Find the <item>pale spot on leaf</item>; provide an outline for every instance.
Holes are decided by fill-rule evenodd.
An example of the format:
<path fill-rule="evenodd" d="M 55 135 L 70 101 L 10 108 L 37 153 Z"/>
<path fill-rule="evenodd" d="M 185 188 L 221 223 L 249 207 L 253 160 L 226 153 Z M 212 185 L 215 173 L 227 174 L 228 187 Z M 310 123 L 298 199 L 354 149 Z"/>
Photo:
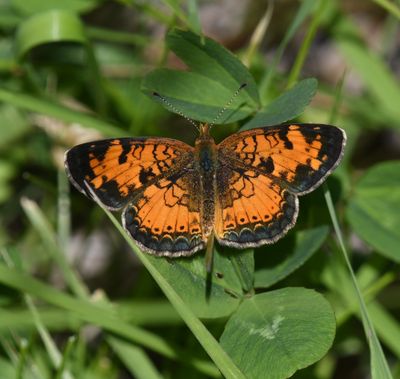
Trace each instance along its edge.
<path fill-rule="evenodd" d="M 268 340 L 271 340 L 275 338 L 277 333 L 279 330 L 280 325 L 285 318 L 280 315 L 276 315 L 273 319 L 271 324 L 267 324 L 267 325 L 261 328 L 251 328 L 250 331 L 250 335 L 258 334 L 259 335 L 264 338 Z"/>

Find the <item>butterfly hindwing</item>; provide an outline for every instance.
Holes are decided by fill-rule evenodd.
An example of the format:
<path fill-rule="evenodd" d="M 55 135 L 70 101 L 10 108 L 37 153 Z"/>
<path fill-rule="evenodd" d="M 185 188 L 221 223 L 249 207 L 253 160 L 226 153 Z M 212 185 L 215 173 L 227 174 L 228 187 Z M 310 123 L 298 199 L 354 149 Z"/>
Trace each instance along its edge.
<path fill-rule="evenodd" d="M 165 138 L 120 138 L 90 142 L 76 146 L 65 153 L 65 164 L 67 173 L 71 181 L 77 189 L 92 198 L 90 191 L 86 186 L 85 181 L 97 197 L 106 207 L 112 210 L 117 210 L 122 208 L 144 187 L 158 180 L 169 173 L 180 162 L 185 161 L 184 157 L 193 156 L 193 148 L 185 143 L 176 140 Z"/>
<path fill-rule="evenodd" d="M 122 216 L 124 227 L 143 250 L 156 255 L 177 256 L 190 255 L 199 250 L 204 248 L 205 244 L 202 238 L 202 227 L 200 217 L 200 195 L 198 191 L 200 179 L 196 171 L 192 169 L 193 161 L 183 170 L 179 170 L 145 188 L 127 205 Z"/>
<path fill-rule="evenodd" d="M 216 237 L 220 244 L 239 248 L 259 246 L 263 244 L 274 242 L 287 232 L 295 223 L 298 211 L 298 198 L 266 176 L 256 171 L 235 165 L 229 167 L 229 163 L 226 161 L 217 174 L 221 179 L 218 183 L 218 203 L 215 224 L 215 231 Z"/>
<path fill-rule="evenodd" d="M 219 146 L 222 153 L 233 156 L 239 161 L 261 173 L 276 179 L 293 193 L 300 195 L 310 192 L 320 185 L 328 174 L 338 165 L 343 154 L 343 150 L 346 140 L 346 136 L 343 130 L 334 126 L 319 124 L 288 124 L 254 129 L 234 134 L 225 139 Z"/>

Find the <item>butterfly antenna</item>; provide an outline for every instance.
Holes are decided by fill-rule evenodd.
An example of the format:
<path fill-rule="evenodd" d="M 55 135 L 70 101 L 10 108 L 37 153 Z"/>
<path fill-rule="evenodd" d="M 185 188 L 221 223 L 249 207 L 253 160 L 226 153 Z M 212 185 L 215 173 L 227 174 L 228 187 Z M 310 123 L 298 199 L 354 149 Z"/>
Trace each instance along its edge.
<path fill-rule="evenodd" d="M 212 127 L 221 117 L 228 108 L 232 103 L 236 97 L 237 97 L 241 90 L 247 86 L 247 83 L 243 83 L 234 93 L 231 98 L 226 104 L 219 112 L 210 124 L 210 127 Z"/>
<path fill-rule="evenodd" d="M 173 112 L 178 114 L 186 120 L 191 124 L 199 131 L 199 126 L 194 121 L 183 114 L 183 112 L 178 109 L 170 102 L 164 97 L 157 92 L 153 92 L 153 96 L 157 97 L 165 103 Z"/>

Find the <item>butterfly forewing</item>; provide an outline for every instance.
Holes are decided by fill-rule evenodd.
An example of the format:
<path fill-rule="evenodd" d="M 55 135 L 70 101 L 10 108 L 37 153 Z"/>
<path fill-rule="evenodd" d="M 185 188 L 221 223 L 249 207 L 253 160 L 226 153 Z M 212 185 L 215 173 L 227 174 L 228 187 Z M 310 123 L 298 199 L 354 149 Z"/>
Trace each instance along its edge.
<path fill-rule="evenodd" d="M 193 167 L 194 156 L 192 147 L 180 141 L 164 138 L 124 138 L 98 141 L 77 146 L 66 152 L 65 163 L 68 174 L 76 188 L 91 198 L 91 190 L 106 207 L 115 210 L 125 207 L 122 218 L 124 227 L 142 249 L 152 254 L 174 256 L 189 255 L 204 247 L 199 211 L 200 201 L 198 190 L 199 186 L 199 178 Z"/>
<path fill-rule="evenodd" d="M 90 142 L 73 147 L 65 154 L 65 164 L 67 172 L 71 181 L 78 190 L 90 197 L 91 193 L 86 186 L 85 181 L 94 192 L 98 198 L 108 209 L 115 210 L 123 208 L 143 187 L 156 181 L 170 172 L 184 156 L 193 155 L 193 148 L 185 143 L 176 140 L 164 138 L 121 138 Z"/>
<path fill-rule="evenodd" d="M 343 130 L 334 126 L 319 124 L 289 124 L 255 129 L 234 134 L 225 139 L 219 146 L 220 150 L 226 155 L 232 155 L 239 161 L 261 173 L 279 181 L 282 186 L 299 195 L 307 193 L 313 190 L 322 183 L 325 178 L 340 162 L 346 140 L 346 136 Z"/>

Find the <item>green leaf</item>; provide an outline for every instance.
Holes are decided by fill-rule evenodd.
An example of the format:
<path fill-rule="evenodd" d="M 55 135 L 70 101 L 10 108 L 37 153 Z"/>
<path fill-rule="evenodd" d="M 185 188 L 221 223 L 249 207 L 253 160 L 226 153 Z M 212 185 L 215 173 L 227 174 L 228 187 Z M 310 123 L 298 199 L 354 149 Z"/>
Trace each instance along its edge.
<path fill-rule="evenodd" d="M 329 229 L 327 226 L 314 227 L 316 228 L 301 231 L 295 234 L 295 240 L 291 241 L 289 237 L 263 250 L 268 251 L 259 251 L 258 256 L 262 259 L 262 263 L 257 265 L 257 270 L 255 273 L 255 288 L 266 288 L 271 286 L 289 275 L 307 261 L 320 247 L 327 237 Z M 279 258 L 279 263 L 275 262 Z M 281 258 L 283 254 L 284 259 Z"/>
<path fill-rule="evenodd" d="M 176 71 L 165 69 L 159 69 L 152 72 L 146 76 L 142 83 L 142 90 L 168 109 L 170 111 L 183 115 L 192 119 L 207 122 L 212 122 L 237 89 L 235 90 L 228 88 L 222 83 L 216 81 L 195 72 Z M 243 99 L 238 95 L 228 107 L 222 119 L 218 123 L 224 123 L 236 121 L 246 117 L 254 110 L 246 105 L 243 106 Z M 154 91 L 162 96 L 162 98 L 153 95 Z"/>
<path fill-rule="evenodd" d="M 250 378 L 282 379 L 293 375 L 295 371 L 308 366 L 322 358 L 333 343 L 335 332 L 335 319 L 334 314 L 329 304 L 323 296 L 312 290 L 301 288 L 285 288 L 274 291 L 257 295 L 244 301 L 228 322 L 221 338 L 221 344 L 241 370 Z"/>
<path fill-rule="evenodd" d="M 258 90 L 253 78 L 241 61 L 226 49 L 214 41 L 196 34 L 175 29 L 167 35 L 167 43 L 171 50 L 184 61 L 191 71 L 189 72 L 166 70 L 155 70 L 144 79 L 142 87 L 143 91 L 151 95 L 155 92 L 166 98 L 169 104 L 163 103 L 166 108 L 177 113 L 182 113 L 189 117 L 203 121 L 212 122 L 224 106 L 228 106 L 225 115 L 217 122 L 224 123 L 236 121 L 248 116 L 258 108 L 259 104 Z M 247 86 L 242 89 L 230 104 L 226 104 L 245 82 Z"/>
<path fill-rule="evenodd" d="M 94 8 L 102 2 L 102 0 L 58 0 L 54 2 L 47 0 L 11 0 L 12 5 L 14 9 L 21 13 L 26 14 L 31 14 L 45 11 L 55 9 L 60 9 L 78 12 L 85 12 L 90 10 Z"/>
<path fill-rule="evenodd" d="M 371 245 L 380 253 L 396 262 L 400 262 L 400 231 L 399 227 L 400 223 L 400 214 L 398 210 L 400 202 L 400 192 L 396 189 L 400 187 L 400 160 L 378 164 L 369 169 L 356 185 L 353 192 L 354 194 L 350 202 L 346 212 L 347 218 L 353 229 L 360 237 Z"/>
<path fill-rule="evenodd" d="M 233 254 L 231 261 L 235 268 L 236 273 L 239 278 L 241 282 L 242 290 L 247 293 L 253 290 L 254 282 L 254 270 L 255 266 L 254 257 L 254 249 L 247 249 L 249 250 L 235 251 Z"/>
<path fill-rule="evenodd" d="M 216 318 L 230 315 L 238 306 L 241 300 L 242 294 L 242 280 L 241 275 L 236 268 L 236 255 L 228 255 L 215 252 L 212 278 L 209 278 L 206 271 L 204 254 L 200 253 L 191 258 L 186 257 L 170 260 L 149 256 L 148 258 L 184 301 L 193 311 L 198 317 L 207 318 Z M 247 273 L 252 272 L 251 259 L 246 259 L 240 272 Z M 211 279 L 212 283 L 208 282 Z"/>
<path fill-rule="evenodd" d="M 34 15 L 25 21 L 21 23 L 18 29 L 16 41 L 16 47 L 17 55 L 20 57 L 27 53 L 31 49 L 41 44 L 63 41 L 75 42 L 85 44 L 87 40 L 83 25 L 80 19 L 75 13 L 64 10 L 52 10 L 43 13 L 39 13 Z"/>
<path fill-rule="evenodd" d="M 248 97 L 250 103 L 256 107 L 259 103 L 259 97 L 256 84 L 250 73 L 240 60 L 228 50 L 221 45 L 209 38 L 203 38 L 193 33 L 175 29 L 167 35 L 167 43 L 171 50 L 186 63 L 191 70 L 213 79 L 224 84 L 233 90 L 237 90 L 243 83 L 247 84 L 246 88 L 242 91 L 242 96 Z"/>
<path fill-rule="evenodd" d="M 280 124 L 299 116 L 304 110 L 306 106 L 310 103 L 316 92 L 318 84 L 317 80 L 313 78 L 309 78 L 301 81 L 289 90 L 284 93 L 257 113 L 252 119 L 241 128 L 241 130 L 245 130 L 263 126 L 274 125 Z"/>

